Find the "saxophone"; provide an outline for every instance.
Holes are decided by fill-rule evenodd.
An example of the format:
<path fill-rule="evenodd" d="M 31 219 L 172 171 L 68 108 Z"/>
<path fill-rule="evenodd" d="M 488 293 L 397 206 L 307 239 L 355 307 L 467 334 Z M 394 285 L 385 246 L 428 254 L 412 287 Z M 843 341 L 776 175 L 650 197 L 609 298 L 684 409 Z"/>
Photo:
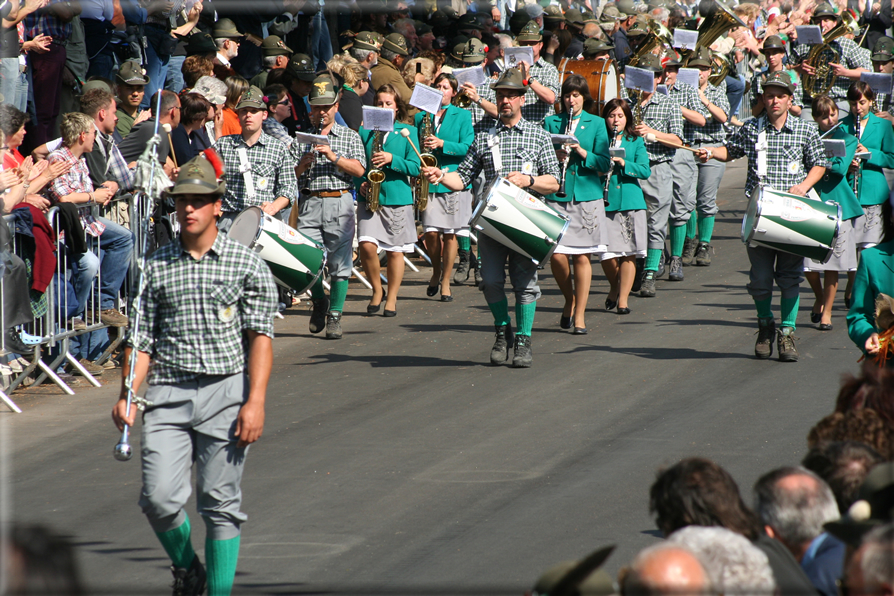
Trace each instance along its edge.
<path fill-rule="evenodd" d="M 380 207 L 379 196 L 382 182 L 385 180 L 385 174 L 381 169 L 373 168 L 367 174 L 367 179 L 369 183 L 369 188 L 367 196 L 367 208 L 372 212 L 376 212 Z M 381 152 L 383 148 L 383 141 L 384 133 L 375 129 L 371 154 Z"/>
<path fill-rule="evenodd" d="M 427 207 L 429 196 L 429 181 L 421 171 L 414 182 L 415 196 L 415 205 L 419 211 L 424 211 Z M 434 136 L 434 132 L 431 113 L 426 112 L 421 123 L 420 138 L 423 143 L 426 138 L 430 136 Z M 421 167 L 436 167 L 439 163 L 433 154 L 427 152 L 421 154 Z"/>

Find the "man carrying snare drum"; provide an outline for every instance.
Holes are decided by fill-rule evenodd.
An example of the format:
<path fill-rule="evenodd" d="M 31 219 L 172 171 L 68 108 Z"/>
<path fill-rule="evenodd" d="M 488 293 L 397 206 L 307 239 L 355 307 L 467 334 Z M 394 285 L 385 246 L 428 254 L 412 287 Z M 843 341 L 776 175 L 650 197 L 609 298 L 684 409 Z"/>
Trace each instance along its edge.
<path fill-rule="evenodd" d="M 725 146 L 699 149 L 698 158 L 704 163 L 713 158 L 724 162 L 748 156 L 748 172 L 744 194 L 753 201 L 760 198 L 760 186 L 764 185 L 775 190 L 803 196 L 824 176 L 828 163 L 816 128 L 796 117 L 789 116 L 794 90 L 790 76 L 784 72 L 773 72 L 763 84 L 763 100 L 766 110 L 766 115 L 748 121 L 726 140 Z M 767 360 L 772 354 L 772 339 L 775 334 L 779 361 L 792 362 L 799 360 L 794 338 L 799 300 L 799 285 L 803 279 L 803 257 L 761 246 L 757 247 L 748 246 L 747 250 L 751 266 L 747 288 L 754 301 L 758 316 L 758 338 L 754 348 L 756 357 Z M 773 279 L 781 291 L 781 329 L 777 330 L 771 307 Z M 759 171 L 759 161 L 766 158 L 766 173 L 762 177 Z M 759 151 L 758 146 L 767 147 Z"/>
<path fill-rule="evenodd" d="M 500 177 L 538 197 L 558 191 L 559 165 L 554 151 L 543 150 L 551 145 L 550 135 L 537 124 L 525 120 L 521 115 L 529 82 L 519 68 L 508 68 L 493 85 L 500 117 L 499 121 L 484 119 L 475 126 L 476 138 L 456 172 L 445 172 L 437 167 L 423 167 L 422 171 L 432 184 L 442 184 L 452 191 L 462 190 L 483 170 L 489 183 Z M 496 338 L 490 357 L 492 364 L 499 365 L 507 362 L 509 346 L 513 338 L 507 300 L 504 289 L 504 270 L 508 259 L 509 276 L 516 296 L 516 331 L 512 367 L 528 369 L 532 364 L 531 333 L 537 301 L 541 294 L 537 282 L 537 267 L 528 256 L 519 253 L 480 233 L 479 240 L 484 295 L 495 319 Z"/>

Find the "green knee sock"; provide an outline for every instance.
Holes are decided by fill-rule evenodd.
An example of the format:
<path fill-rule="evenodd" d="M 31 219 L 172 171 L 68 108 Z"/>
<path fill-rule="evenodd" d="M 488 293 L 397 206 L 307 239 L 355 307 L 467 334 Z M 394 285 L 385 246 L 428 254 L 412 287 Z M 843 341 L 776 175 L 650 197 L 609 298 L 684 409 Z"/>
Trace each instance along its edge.
<path fill-rule="evenodd" d="M 714 216 L 699 218 L 698 225 L 698 236 L 699 242 L 710 243 L 712 237 L 715 220 Z"/>
<path fill-rule="evenodd" d="M 657 271 L 660 259 L 661 253 L 661 249 L 655 249 L 649 248 L 647 251 L 647 255 L 645 261 L 644 270 Z"/>
<path fill-rule="evenodd" d="M 769 319 L 773 319 L 774 317 L 772 312 L 771 305 L 772 298 L 768 298 L 763 300 L 759 300 L 755 299 L 754 301 L 757 312 L 758 318 Z"/>
<path fill-rule="evenodd" d="M 499 326 L 512 324 L 509 314 L 508 301 L 505 297 L 504 299 L 498 302 L 487 304 L 493 313 L 495 325 Z"/>
<path fill-rule="evenodd" d="M 335 280 L 330 287 L 330 311 L 341 312 L 343 309 L 348 289 L 348 280 Z"/>
<path fill-rule="evenodd" d="M 192 562 L 195 555 L 191 542 L 191 528 L 188 516 L 182 524 L 176 528 L 167 532 L 162 533 L 156 532 L 158 538 L 166 552 L 171 559 L 174 566 L 180 568 L 188 568 Z"/>
<path fill-rule="evenodd" d="M 205 548 L 205 554 L 207 562 L 207 576 L 208 596 L 228 596 L 231 592 L 234 581 L 237 566 L 240 543 L 240 536 L 227 540 L 216 540 L 206 539 Z"/>
<path fill-rule="evenodd" d="M 536 301 L 528 304 L 516 304 L 516 314 L 517 334 L 522 335 L 531 336 L 532 329 L 536 310 Z"/>
<path fill-rule="evenodd" d="M 325 298 L 325 290 L 324 290 L 322 274 L 311 288 L 311 294 L 313 299 L 321 299 Z"/>
<path fill-rule="evenodd" d="M 799 296 L 795 296 L 794 298 L 781 298 L 781 309 L 782 327 L 788 327 L 795 328 L 799 305 Z"/>
<path fill-rule="evenodd" d="M 685 240 L 687 227 L 685 224 L 676 226 L 672 225 L 670 230 L 671 248 L 671 256 L 677 257 L 682 255 L 683 248 Z"/>
<path fill-rule="evenodd" d="M 461 236 L 457 235 L 458 249 L 465 251 L 469 251 L 471 247 L 471 240 L 469 236 Z"/>
<path fill-rule="evenodd" d="M 697 234 L 698 222 L 697 212 L 693 210 L 686 225 L 686 233 L 685 235 L 687 239 L 695 238 Z"/>

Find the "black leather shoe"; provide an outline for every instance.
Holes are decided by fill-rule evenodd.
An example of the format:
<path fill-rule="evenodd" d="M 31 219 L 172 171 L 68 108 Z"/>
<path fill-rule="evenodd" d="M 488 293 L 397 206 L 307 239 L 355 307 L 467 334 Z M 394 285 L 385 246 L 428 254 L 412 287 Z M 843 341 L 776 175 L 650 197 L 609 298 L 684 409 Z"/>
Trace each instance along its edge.
<path fill-rule="evenodd" d="M 441 303 L 442 302 L 452 302 L 455 298 L 451 295 L 444 295 L 442 294 L 440 298 Z"/>
<path fill-rule="evenodd" d="M 396 310 L 391 310 L 385 309 L 383 312 L 383 316 L 386 317 L 396 317 L 397 313 Z"/>
<path fill-rule="evenodd" d="M 34 346 L 26 344 L 22 341 L 20 336 L 16 333 L 14 329 L 10 328 L 6 332 L 4 340 L 5 340 L 5 349 L 10 352 L 18 354 L 23 356 L 28 355 L 32 355 L 34 352 Z"/>
<path fill-rule="evenodd" d="M 438 292 L 439 287 L 440 286 L 437 285 L 433 286 L 428 286 L 426 290 L 426 295 L 429 297 L 434 297 Z"/>
<path fill-rule="evenodd" d="M 372 315 L 376 314 L 380 311 L 381 307 L 381 303 L 380 303 L 376 305 L 371 305 L 371 304 L 367 306 L 367 314 Z"/>
<path fill-rule="evenodd" d="M 820 323 L 822 314 L 820 313 L 816 313 L 811 311 L 810 316 L 811 323 L 817 324 Z"/>
<path fill-rule="evenodd" d="M 574 327 L 572 334 L 577 335 L 585 335 L 588 333 L 588 329 L 584 327 Z"/>
<path fill-rule="evenodd" d="M 622 315 L 626 315 L 630 314 L 631 311 L 629 307 L 618 307 L 617 310 L 617 314 Z"/>
<path fill-rule="evenodd" d="M 830 331 L 834 328 L 832 324 L 828 324 L 820 323 L 818 328 L 822 331 Z"/>
<path fill-rule="evenodd" d="M 615 309 L 617 305 L 617 301 L 606 298 L 605 303 L 605 308 L 608 312 Z"/>
<path fill-rule="evenodd" d="M 560 327 L 563 329 L 571 329 L 572 327 L 572 318 L 570 317 L 561 316 L 560 319 Z"/>
<path fill-rule="evenodd" d="M 508 357 L 509 347 L 515 339 L 510 325 L 495 325 L 495 341 L 490 356 L 490 361 L 492 365 L 501 365 L 508 361 Z"/>

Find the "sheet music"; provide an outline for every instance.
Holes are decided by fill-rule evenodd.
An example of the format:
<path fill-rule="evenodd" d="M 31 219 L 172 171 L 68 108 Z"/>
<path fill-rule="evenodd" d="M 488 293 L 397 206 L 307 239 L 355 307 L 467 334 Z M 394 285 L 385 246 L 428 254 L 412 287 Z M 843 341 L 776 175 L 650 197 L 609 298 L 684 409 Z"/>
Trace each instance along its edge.
<path fill-rule="evenodd" d="M 387 108 L 380 108 L 367 106 L 363 106 L 363 126 L 368 130 L 377 130 L 385 132 L 389 132 L 394 130 L 394 110 Z"/>

